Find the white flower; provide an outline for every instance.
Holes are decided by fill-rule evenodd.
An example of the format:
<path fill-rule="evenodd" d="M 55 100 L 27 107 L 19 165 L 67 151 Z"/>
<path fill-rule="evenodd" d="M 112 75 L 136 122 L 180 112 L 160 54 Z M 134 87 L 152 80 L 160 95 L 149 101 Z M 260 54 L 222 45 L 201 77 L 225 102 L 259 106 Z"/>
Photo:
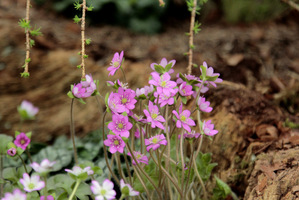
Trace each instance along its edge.
<path fill-rule="evenodd" d="M 84 173 L 88 173 L 86 174 L 91 175 L 94 173 L 92 170 L 89 169 L 92 167 L 85 167 L 83 170 L 82 168 L 78 166 L 74 166 L 73 169 L 74 170 L 66 169 L 65 170 L 65 171 L 74 175 L 78 177 L 80 175 Z"/>
<path fill-rule="evenodd" d="M 23 174 L 23 179 L 20 179 L 20 183 L 24 186 L 24 190 L 28 192 L 36 191 L 40 190 L 45 187 L 45 183 L 44 181 L 40 181 L 40 177 L 37 175 L 32 175 L 31 177 L 26 173 Z"/>
<path fill-rule="evenodd" d="M 47 159 L 45 159 L 39 164 L 35 162 L 33 162 L 30 166 L 38 173 L 42 176 L 48 173 L 52 170 L 55 163 L 56 163 L 55 161 L 51 162 Z"/>
<path fill-rule="evenodd" d="M 123 195 L 128 196 L 138 196 L 139 194 L 139 192 L 134 190 L 131 186 L 130 184 L 125 184 L 124 180 L 122 178 L 120 181 L 121 190 Z"/>
<path fill-rule="evenodd" d="M 113 189 L 114 185 L 113 182 L 108 179 L 107 179 L 103 182 L 102 186 L 96 181 L 94 180 L 92 181 L 91 190 L 95 196 L 95 200 L 110 200 L 115 199 L 116 193 Z"/>
<path fill-rule="evenodd" d="M 3 197 L 2 200 L 26 200 L 26 194 L 21 192 L 21 190 L 17 189 L 16 189 L 12 192 L 14 193 L 5 193 L 4 199 Z"/>

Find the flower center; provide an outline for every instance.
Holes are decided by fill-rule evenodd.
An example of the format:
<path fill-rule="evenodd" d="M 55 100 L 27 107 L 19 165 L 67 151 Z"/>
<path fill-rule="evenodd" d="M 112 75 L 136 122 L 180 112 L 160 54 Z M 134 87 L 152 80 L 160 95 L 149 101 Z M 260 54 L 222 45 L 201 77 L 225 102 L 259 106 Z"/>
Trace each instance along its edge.
<path fill-rule="evenodd" d="M 121 129 L 125 126 L 121 123 L 120 123 L 117 125 L 119 129 Z"/>
<path fill-rule="evenodd" d="M 152 113 L 154 114 L 151 114 L 151 117 L 154 119 L 156 119 L 158 115 L 156 113 Z"/>
<path fill-rule="evenodd" d="M 34 183 L 30 183 L 28 186 L 28 188 L 32 190 L 32 189 L 36 188 L 35 187 Z"/>
<path fill-rule="evenodd" d="M 161 84 L 162 87 L 165 87 L 167 85 L 166 81 L 162 81 Z"/>
<path fill-rule="evenodd" d="M 119 62 L 118 61 L 114 61 L 116 62 L 113 62 L 113 65 L 116 69 L 119 65 Z"/>
<path fill-rule="evenodd" d="M 181 121 L 185 122 L 187 118 L 185 117 L 187 116 L 181 116 L 180 119 Z"/>
<path fill-rule="evenodd" d="M 140 159 L 141 158 L 141 154 L 137 154 L 136 159 Z"/>
<path fill-rule="evenodd" d="M 100 192 L 103 197 L 107 192 L 105 189 L 102 189 Z"/>
<path fill-rule="evenodd" d="M 23 138 L 20 142 L 22 145 L 26 143 L 24 139 Z"/>
<path fill-rule="evenodd" d="M 118 140 L 114 140 L 114 145 L 119 145 L 119 141 Z"/>
<path fill-rule="evenodd" d="M 153 138 L 152 141 L 155 145 L 158 141 L 158 139 L 157 138 Z"/>
<path fill-rule="evenodd" d="M 124 104 L 128 102 L 127 98 L 123 98 L 121 101 L 123 105 Z"/>

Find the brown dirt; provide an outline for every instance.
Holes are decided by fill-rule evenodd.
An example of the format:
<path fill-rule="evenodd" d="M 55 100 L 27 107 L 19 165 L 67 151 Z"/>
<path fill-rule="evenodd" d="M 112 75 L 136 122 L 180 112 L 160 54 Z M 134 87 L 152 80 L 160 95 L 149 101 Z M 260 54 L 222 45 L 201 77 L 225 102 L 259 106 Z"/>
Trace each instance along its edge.
<path fill-rule="evenodd" d="M 218 162 L 219 177 L 228 183 L 241 199 L 298 199 L 299 193 L 298 155 L 299 131 L 283 127 L 283 123 L 287 118 L 299 124 L 298 106 L 299 102 L 298 94 L 299 88 L 299 26 L 294 20 L 288 20 L 284 23 L 272 22 L 258 24 L 233 26 L 219 23 L 211 26 L 203 26 L 201 31 L 195 38 L 194 62 L 198 64 L 206 61 L 220 73 L 225 82 L 209 92 L 207 96 L 215 110 L 204 118 L 211 118 L 219 132 L 212 142 L 205 140 L 203 148 L 205 152 L 212 151 L 214 161 Z M 41 10 L 31 10 L 32 23 L 42 26 L 43 37 L 36 38 L 36 46 L 32 49 L 29 80 L 19 78 L 24 59 L 24 33 L 16 22 L 26 14 L 22 7 L 13 8 L 8 4 L 0 8 L 0 133 L 13 135 L 15 130 L 19 130 L 19 119 L 16 108 L 24 98 L 29 100 L 40 108 L 37 123 L 25 123 L 22 130 L 29 130 L 34 127 L 33 141 L 50 142 L 58 135 L 69 134 L 70 99 L 66 95 L 70 85 L 80 80 L 80 71 L 75 67 L 81 60 L 77 54 L 80 50 L 80 28 L 69 20 L 63 19 Z M 95 79 L 101 80 L 100 91 L 104 96 L 107 91 L 105 81 L 122 77 L 120 73 L 113 78 L 109 77 L 106 69 L 114 52 L 124 50 L 126 59 L 124 67 L 130 87 L 137 88 L 147 84 L 147 79 L 151 70 L 149 66 L 151 62 L 159 62 L 161 58 L 176 59 L 176 72 L 186 72 L 187 60 L 183 53 L 187 51 L 188 40 L 184 33 L 188 30 L 188 22 L 167 27 L 165 32 L 154 36 L 139 35 L 117 27 L 104 26 L 87 28 L 87 37 L 92 38 L 92 44 L 87 47 L 87 73 L 91 73 Z M 76 131 L 78 135 L 83 136 L 101 126 L 101 115 L 104 109 L 94 110 L 97 105 L 96 100 L 88 99 L 86 106 L 76 102 L 74 108 Z M 199 76 L 199 69 L 194 69 L 193 73 Z"/>

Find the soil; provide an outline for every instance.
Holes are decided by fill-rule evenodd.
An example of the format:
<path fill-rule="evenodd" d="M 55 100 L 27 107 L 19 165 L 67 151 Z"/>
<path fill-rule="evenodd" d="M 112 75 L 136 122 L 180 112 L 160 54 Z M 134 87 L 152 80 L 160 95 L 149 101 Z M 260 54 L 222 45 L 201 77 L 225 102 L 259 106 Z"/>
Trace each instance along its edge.
<path fill-rule="evenodd" d="M 204 141 L 203 152 L 213 152 L 213 161 L 218 162 L 216 170 L 220 178 L 228 183 L 240 199 L 287 200 L 299 199 L 299 130 L 284 127 L 286 120 L 299 124 L 299 58 L 299 31 L 298 14 L 286 18 L 259 24 L 246 24 L 230 25 L 220 22 L 202 26 L 202 30 L 195 38 L 194 63 L 201 64 L 204 60 L 219 73 L 224 82 L 208 92 L 207 97 L 214 108 L 213 113 L 202 116 L 207 119 L 211 119 L 219 133 L 212 141 Z M 72 85 L 80 80 L 81 72 L 76 67 L 81 61 L 77 54 L 80 50 L 80 27 L 71 21 L 42 10 L 32 9 L 31 15 L 32 23 L 42 27 L 43 37 L 36 37 L 36 46 L 31 50 L 30 79 L 20 78 L 25 57 L 24 32 L 16 23 L 26 15 L 23 6 L 14 7 L 9 3 L 3 3 L 0 8 L 0 133 L 13 135 L 15 130 L 20 130 L 19 118 L 16 108 L 25 98 L 40 108 L 37 122 L 24 123 L 22 131 L 28 131 L 34 126 L 33 140 L 50 143 L 59 135 L 69 135 L 70 111 L 70 100 L 66 95 Z M 108 77 L 107 68 L 114 53 L 124 50 L 126 59 L 124 66 L 129 86 L 133 88 L 141 87 L 147 84 L 151 63 L 160 61 L 163 57 L 176 60 L 176 71 L 186 73 L 187 59 L 183 54 L 188 48 L 188 39 L 185 35 L 189 28 L 189 21 L 181 21 L 166 26 L 164 32 L 153 36 L 136 34 L 122 28 L 109 26 L 87 27 L 86 36 L 92 39 L 92 44 L 87 47 L 87 73 L 100 80 L 100 92 L 104 95 L 108 92 L 105 81 L 121 78 L 120 72 L 114 77 Z M 86 106 L 75 101 L 74 110 L 76 134 L 82 137 L 92 130 L 98 129 L 101 125 L 101 117 L 105 106 L 95 110 L 98 106 L 96 100 L 88 99 Z M 201 73 L 196 67 L 192 73 L 197 76 Z"/>

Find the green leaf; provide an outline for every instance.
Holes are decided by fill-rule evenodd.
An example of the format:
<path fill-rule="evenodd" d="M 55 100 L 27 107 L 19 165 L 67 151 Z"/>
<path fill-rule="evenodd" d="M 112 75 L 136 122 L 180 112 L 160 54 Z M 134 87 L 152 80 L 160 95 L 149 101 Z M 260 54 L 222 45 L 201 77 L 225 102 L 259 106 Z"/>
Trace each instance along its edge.
<path fill-rule="evenodd" d="M 91 190 L 89 185 L 84 182 L 81 182 L 81 183 L 78 188 L 75 194 L 78 198 L 78 199 L 82 200 L 86 200 L 90 199 L 88 197 L 88 195 L 91 195 Z"/>
<path fill-rule="evenodd" d="M 168 72 L 172 67 L 173 63 L 171 62 L 165 66 L 165 71 Z"/>
<path fill-rule="evenodd" d="M 184 81 L 187 82 L 188 80 L 187 79 L 183 74 L 179 73 L 179 77 Z"/>
<path fill-rule="evenodd" d="M 82 4 L 79 3 L 79 1 L 76 1 L 74 4 L 75 9 L 78 10 L 82 7 Z"/>
<path fill-rule="evenodd" d="M 33 36 L 38 36 L 42 35 L 41 30 L 40 32 L 41 27 L 39 28 L 34 28 L 34 29 L 30 31 L 30 34 Z"/>
<path fill-rule="evenodd" d="M 69 91 L 67 94 L 67 96 L 71 98 L 75 98 L 75 97 L 72 92 L 73 91 Z"/>
<path fill-rule="evenodd" d="M 204 182 L 208 180 L 214 167 L 217 166 L 217 163 L 210 163 L 212 158 L 211 155 L 213 154 L 209 153 L 203 154 L 200 152 L 197 157 L 196 162 L 199 173 L 201 177 Z"/>
<path fill-rule="evenodd" d="M 28 78 L 30 76 L 29 72 L 24 72 L 19 74 L 21 74 L 21 77 Z"/>
<path fill-rule="evenodd" d="M 187 98 L 185 96 L 181 96 L 181 99 L 184 105 L 185 104 L 187 103 Z"/>
<path fill-rule="evenodd" d="M 53 176 L 52 176 L 48 179 L 47 184 L 48 191 L 49 190 L 57 190 L 58 188 L 62 188 L 68 193 L 66 194 L 71 194 L 72 190 L 71 186 L 75 183 L 75 180 L 74 180 L 69 176 L 65 174 L 58 174 Z M 65 200 L 64 198 L 63 200 Z"/>
<path fill-rule="evenodd" d="M 85 104 L 87 103 L 81 98 L 76 98 L 80 103 Z"/>
<path fill-rule="evenodd" d="M 212 76 L 214 77 L 209 76 L 208 75 L 206 80 L 209 81 L 214 81 L 220 76 L 216 75 L 218 76 Z"/>
<path fill-rule="evenodd" d="M 205 80 L 206 74 L 206 72 L 207 68 L 202 65 L 200 66 L 202 73 L 201 77 L 202 76 Z"/>
<path fill-rule="evenodd" d="M 0 134 L 0 155 L 6 155 L 7 153 L 7 145 L 8 143 L 13 141 L 13 137 L 3 134 Z"/>
<path fill-rule="evenodd" d="M 85 40 L 86 45 L 89 45 L 91 43 L 91 39 L 89 38 Z"/>
<path fill-rule="evenodd" d="M 160 65 L 154 65 L 155 69 L 155 71 L 161 74 L 165 73 L 166 72 L 164 68 L 165 67 L 163 67 Z"/>
<path fill-rule="evenodd" d="M 29 42 L 30 47 L 33 47 L 35 45 L 35 41 L 32 39 L 30 39 Z"/>
<path fill-rule="evenodd" d="M 5 168 L 2 173 L 3 173 L 3 178 L 11 181 L 14 183 L 16 183 L 18 181 L 16 169 L 15 167 L 7 167 L 9 168 Z"/>
<path fill-rule="evenodd" d="M 20 27 L 24 28 L 25 30 L 25 31 L 29 29 L 31 29 L 30 23 L 30 19 L 28 22 L 26 19 L 20 19 L 18 23 Z"/>
<path fill-rule="evenodd" d="M 78 24 L 79 22 L 80 24 L 81 18 L 79 18 L 76 14 L 75 17 L 73 19 L 74 23 Z"/>
<path fill-rule="evenodd" d="M 214 176 L 216 180 L 216 186 L 213 190 L 213 197 L 212 199 L 214 200 L 225 199 L 228 195 L 232 193 L 231 188 L 224 182 L 216 176 Z"/>

